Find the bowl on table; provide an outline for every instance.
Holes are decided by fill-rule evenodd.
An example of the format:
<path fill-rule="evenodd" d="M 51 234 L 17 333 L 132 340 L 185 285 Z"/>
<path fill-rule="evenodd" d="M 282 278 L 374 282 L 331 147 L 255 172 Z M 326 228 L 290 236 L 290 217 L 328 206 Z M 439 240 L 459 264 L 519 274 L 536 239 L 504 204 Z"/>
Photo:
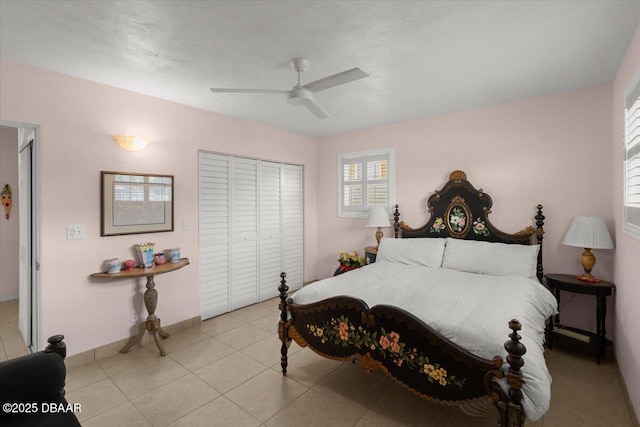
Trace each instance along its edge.
<path fill-rule="evenodd" d="M 181 253 L 180 248 L 173 248 L 171 249 L 167 249 L 163 252 L 165 252 L 165 257 L 168 262 L 175 263 L 179 262 L 180 260 Z"/>

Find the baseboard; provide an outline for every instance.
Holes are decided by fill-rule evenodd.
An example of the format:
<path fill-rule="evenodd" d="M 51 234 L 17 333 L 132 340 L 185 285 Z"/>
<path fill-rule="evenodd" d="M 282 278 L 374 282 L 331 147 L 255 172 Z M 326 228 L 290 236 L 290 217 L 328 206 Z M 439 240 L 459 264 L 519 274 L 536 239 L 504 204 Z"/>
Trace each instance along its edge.
<path fill-rule="evenodd" d="M 19 294 L 9 294 L 11 295 L 7 295 L 0 297 L 0 302 L 3 302 L 17 300 L 19 299 Z"/>
<path fill-rule="evenodd" d="M 99 360 L 118 354 L 120 349 L 124 347 L 127 343 L 134 335 L 81 353 L 75 354 L 66 358 L 65 363 L 67 370 L 71 370 L 83 366 L 91 364 Z M 171 335 L 181 332 L 194 327 L 201 323 L 201 317 L 197 316 L 192 318 L 166 326 L 162 325 L 162 329 Z M 145 333 L 144 337 L 139 345 L 146 345 L 152 342 L 151 334 Z"/>
<path fill-rule="evenodd" d="M 621 372 L 617 357 L 614 350 L 614 357 L 618 368 L 617 371 L 618 376 L 623 389 L 624 400 L 630 415 L 633 427 L 640 427 L 640 420 L 631 401 L 630 395 L 624 378 Z"/>

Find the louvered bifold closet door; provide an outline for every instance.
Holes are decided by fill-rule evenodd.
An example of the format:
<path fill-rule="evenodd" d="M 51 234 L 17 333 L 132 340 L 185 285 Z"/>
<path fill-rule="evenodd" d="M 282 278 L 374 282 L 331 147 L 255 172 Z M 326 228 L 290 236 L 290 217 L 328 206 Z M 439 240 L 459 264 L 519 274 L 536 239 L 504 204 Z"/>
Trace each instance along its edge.
<path fill-rule="evenodd" d="M 282 247 L 281 182 L 281 164 L 267 161 L 260 161 L 259 166 L 260 171 L 259 190 L 260 197 L 259 204 L 259 301 L 263 301 L 278 296 L 277 286 L 279 277 L 282 270 Z"/>
<path fill-rule="evenodd" d="M 232 165 L 231 174 L 231 306 L 232 310 L 257 302 L 258 256 L 258 187 L 257 160 L 234 157 L 230 160 Z"/>
<path fill-rule="evenodd" d="M 206 319 L 230 311 L 230 292 L 229 288 L 230 272 L 230 259 L 229 255 L 230 243 L 230 181 L 229 177 L 230 167 L 230 158 L 226 156 L 201 152 L 199 156 L 199 235 L 200 270 L 201 290 L 200 295 L 202 319 Z"/>
<path fill-rule="evenodd" d="M 287 283 L 291 291 L 301 288 L 303 284 L 303 188 L 303 183 L 302 166 L 282 164 L 282 234 L 283 244 L 282 248 L 283 256 L 283 269 L 287 274 Z"/>

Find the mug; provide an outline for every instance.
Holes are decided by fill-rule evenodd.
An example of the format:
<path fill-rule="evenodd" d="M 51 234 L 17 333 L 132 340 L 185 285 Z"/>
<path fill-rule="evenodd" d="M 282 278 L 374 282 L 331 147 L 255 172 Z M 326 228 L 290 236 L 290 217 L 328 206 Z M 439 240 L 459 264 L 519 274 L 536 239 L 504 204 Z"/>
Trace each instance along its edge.
<path fill-rule="evenodd" d="M 181 254 L 180 249 L 181 248 L 171 248 L 173 249 L 169 249 L 165 250 L 166 257 L 168 262 L 175 263 L 179 262 Z"/>
<path fill-rule="evenodd" d="M 120 272 L 121 268 L 121 263 L 118 258 L 113 258 L 115 259 L 110 259 L 106 261 L 105 261 L 107 269 L 107 273 L 113 274 L 118 273 Z"/>

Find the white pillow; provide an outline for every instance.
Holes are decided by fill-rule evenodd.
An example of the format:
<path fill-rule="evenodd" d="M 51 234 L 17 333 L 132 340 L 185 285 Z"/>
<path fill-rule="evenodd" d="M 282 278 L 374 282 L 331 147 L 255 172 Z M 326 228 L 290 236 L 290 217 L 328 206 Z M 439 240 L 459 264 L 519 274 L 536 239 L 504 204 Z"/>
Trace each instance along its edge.
<path fill-rule="evenodd" d="M 532 278 L 536 278 L 537 260 L 540 245 L 528 245 L 497 243 L 447 238 L 446 247 L 442 264 L 443 268 L 451 269 L 460 271 L 498 276 L 514 276 Z"/>
<path fill-rule="evenodd" d="M 406 264 L 420 265 L 430 267 L 440 267 L 445 249 L 445 238 L 383 238 L 380 243 L 376 258 L 376 262 L 392 262 Z"/>

